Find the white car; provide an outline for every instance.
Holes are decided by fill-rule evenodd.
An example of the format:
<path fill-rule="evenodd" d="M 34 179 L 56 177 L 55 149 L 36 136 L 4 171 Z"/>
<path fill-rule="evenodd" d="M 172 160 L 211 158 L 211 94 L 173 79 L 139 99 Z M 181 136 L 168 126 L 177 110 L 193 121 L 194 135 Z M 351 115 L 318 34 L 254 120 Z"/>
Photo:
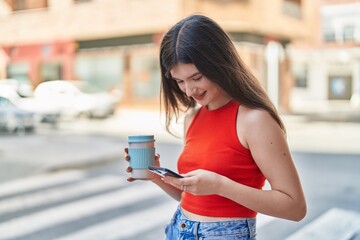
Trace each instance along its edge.
<path fill-rule="evenodd" d="M 107 92 L 98 90 L 88 83 L 84 81 L 66 80 L 54 80 L 41 83 L 34 89 L 34 97 L 38 99 L 52 104 L 55 108 L 60 109 L 62 116 L 69 117 L 75 117 L 83 115 L 93 118 L 105 118 L 113 114 L 116 108 L 117 100 L 114 96 Z"/>

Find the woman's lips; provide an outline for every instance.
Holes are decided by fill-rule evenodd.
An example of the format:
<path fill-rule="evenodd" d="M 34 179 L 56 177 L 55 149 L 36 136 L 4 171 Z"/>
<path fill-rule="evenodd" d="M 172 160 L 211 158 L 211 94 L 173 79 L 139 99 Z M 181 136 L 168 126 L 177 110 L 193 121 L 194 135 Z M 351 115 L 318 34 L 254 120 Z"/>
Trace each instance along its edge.
<path fill-rule="evenodd" d="M 201 101 L 205 96 L 206 91 L 202 93 L 203 94 L 193 96 L 194 99 L 198 101 Z"/>

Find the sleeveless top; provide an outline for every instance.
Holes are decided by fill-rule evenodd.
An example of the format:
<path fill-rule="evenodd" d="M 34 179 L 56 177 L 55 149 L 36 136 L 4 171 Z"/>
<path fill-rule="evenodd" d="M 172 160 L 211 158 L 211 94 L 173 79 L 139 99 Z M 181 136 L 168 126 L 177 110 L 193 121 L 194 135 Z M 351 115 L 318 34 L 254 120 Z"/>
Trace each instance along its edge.
<path fill-rule="evenodd" d="M 185 145 L 183 150 L 179 157 L 178 164 L 178 170 L 182 174 L 198 169 L 202 169 L 214 172 L 227 177 L 234 181 L 254 188 L 261 189 L 265 182 L 265 178 L 252 157 L 250 150 L 246 149 L 239 141 L 236 130 L 236 124 L 238 109 L 240 104 L 232 100 L 222 107 L 211 111 L 207 110 L 206 106 L 202 106 L 198 111 L 187 131 Z M 217 195 L 206 195 L 196 196 L 183 191 L 181 201 L 181 207 L 190 212 L 201 215 L 215 217 L 224 217 L 251 218 L 256 217 L 256 212 L 245 207 L 227 198 Z"/>

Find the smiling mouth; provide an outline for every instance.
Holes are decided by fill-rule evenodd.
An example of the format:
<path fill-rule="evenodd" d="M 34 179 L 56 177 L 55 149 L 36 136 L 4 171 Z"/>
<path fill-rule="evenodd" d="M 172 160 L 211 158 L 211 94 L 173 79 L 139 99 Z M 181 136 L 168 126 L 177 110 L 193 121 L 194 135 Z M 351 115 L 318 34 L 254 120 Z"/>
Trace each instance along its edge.
<path fill-rule="evenodd" d="M 199 101 L 203 99 L 205 97 L 206 91 L 204 92 L 203 93 L 199 95 L 193 96 L 194 99 Z"/>

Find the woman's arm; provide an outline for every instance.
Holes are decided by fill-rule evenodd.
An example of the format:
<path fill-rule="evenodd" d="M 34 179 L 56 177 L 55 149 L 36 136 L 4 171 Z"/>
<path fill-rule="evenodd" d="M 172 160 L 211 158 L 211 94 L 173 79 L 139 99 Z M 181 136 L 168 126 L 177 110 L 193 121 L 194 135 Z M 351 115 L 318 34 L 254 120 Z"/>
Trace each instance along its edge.
<path fill-rule="evenodd" d="M 237 129 L 239 140 L 245 147 L 249 149 L 256 163 L 270 184 L 272 190 L 258 190 L 235 182 L 227 178 L 222 177 L 218 194 L 233 200 L 255 211 L 272 216 L 298 221 L 305 217 L 306 211 L 306 203 L 299 177 L 292 158 L 284 133 L 269 113 L 263 110 L 257 110 L 240 107 L 237 122 Z"/>
<path fill-rule="evenodd" d="M 154 177 L 150 180 L 153 180 L 151 181 L 160 187 L 160 188 L 170 196 L 177 201 L 179 201 L 181 200 L 181 196 L 182 192 L 181 190 L 171 185 L 167 184 L 163 181 L 161 180 L 161 176 L 154 174 L 153 173 Z"/>

